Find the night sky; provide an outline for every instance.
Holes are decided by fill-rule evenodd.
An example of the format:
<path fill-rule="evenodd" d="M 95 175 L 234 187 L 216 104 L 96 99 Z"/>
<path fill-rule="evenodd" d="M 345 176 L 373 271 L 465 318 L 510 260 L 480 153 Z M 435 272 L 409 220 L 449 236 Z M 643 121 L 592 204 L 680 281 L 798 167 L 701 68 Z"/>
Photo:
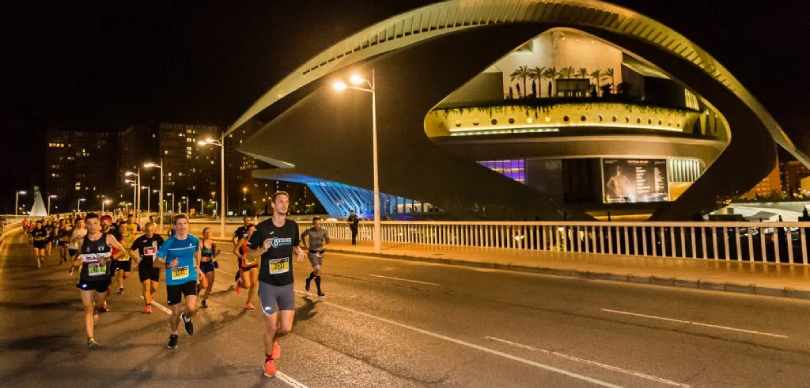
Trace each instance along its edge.
<path fill-rule="evenodd" d="M 264 92 L 302 62 L 345 37 L 373 23 L 432 1 L 385 0 L 379 1 L 340 0 L 256 1 L 60 1 L 20 0 L 0 4 L 0 123 L 4 141 L 0 145 L 4 157 L 0 163 L 0 214 L 13 210 L 14 189 L 29 189 L 33 183 L 44 184 L 44 130 L 51 129 L 90 131 L 120 131 L 132 124 L 155 126 L 159 121 L 227 125 L 234 121 Z M 807 98 L 810 93 L 810 46 L 805 22 L 810 6 L 803 0 L 753 1 L 657 0 L 614 1 L 660 21 L 691 39 L 720 61 L 763 103 L 790 134 L 802 134 L 810 121 Z"/>

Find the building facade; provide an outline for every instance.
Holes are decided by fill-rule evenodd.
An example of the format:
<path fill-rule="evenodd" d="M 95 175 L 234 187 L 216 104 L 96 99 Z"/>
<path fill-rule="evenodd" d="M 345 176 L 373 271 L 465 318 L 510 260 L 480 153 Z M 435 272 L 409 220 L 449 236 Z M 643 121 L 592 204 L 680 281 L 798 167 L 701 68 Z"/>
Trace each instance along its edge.
<path fill-rule="evenodd" d="M 117 168 L 116 155 L 116 134 L 49 130 L 47 134 L 46 167 L 46 184 L 42 194 L 46 204 L 51 196 L 52 211 L 75 211 L 78 205 L 82 209 L 92 208 L 99 209 L 103 200 L 107 198 L 114 198 L 117 189 L 116 172 Z"/>
<path fill-rule="evenodd" d="M 219 180 L 220 174 L 219 168 L 220 150 L 213 146 L 199 146 L 198 142 L 208 138 L 217 139 L 221 137 L 222 129 L 218 126 L 169 123 L 164 122 L 159 124 L 158 136 L 159 140 L 159 154 L 163 168 L 164 180 L 164 200 L 171 209 L 173 199 L 174 212 L 189 212 L 191 208 L 195 208 L 195 212 L 200 210 L 200 198 L 204 201 L 210 199 L 210 193 L 218 191 L 220 186 Z"/>
<path fill-rule="evenodd" d="M 119 152 L 116 153 L 117 161 L 118 205 L 122 202 L 132 202 L 133 196 L 133 186 L 125 181 L 134 177 L 126 177 L 126 172 L 138 172 L 146 161 L 152 161 L 157 160 L 159 149 L 157 131 L 147 127 L 134 125 L 121 132 L 117 133 L 117 144 Z M 159 188 L 159 175 L 145 171 L 141 171 L 141 185 L 146 187 Z M 142 189 L 141 194 L 144 207 L 153 202 L 146 196 L 151 195 L 154 200 L 154 208 L 157 209 L 157 195 Z"/>

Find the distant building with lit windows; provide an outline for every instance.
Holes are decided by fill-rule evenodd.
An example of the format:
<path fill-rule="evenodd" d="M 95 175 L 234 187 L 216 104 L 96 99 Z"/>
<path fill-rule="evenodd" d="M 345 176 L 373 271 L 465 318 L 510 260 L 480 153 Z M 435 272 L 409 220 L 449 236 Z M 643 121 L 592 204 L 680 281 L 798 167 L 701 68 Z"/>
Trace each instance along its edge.
<path fill-rule="evenodd" d="M 49 195 L 56 195 L 51 200 L 52 211 L 74 211 L 80 198 L 85 198 L 81 208 L 101 208 L 101 198 L 113 196 L 117 189 L 116 174 L 116 134 L 49 130 L 46 135 L 47 140 L 46 157 L 46 185 L 42 191 L 43 199 L 47 202 Z"/>
<path fill-rule="evenodd" d="M 169 123 L 164 122 L 159 124 L 158 136 L 159 140 L 159 156 L 162 160 L 155 163 L 162 163 L 164 175 L 164 199 L 171 203 L 171 193 L 174 194 L 175 212 L 179 210 L 183 195 L 186 196 L 191 208 L 200 208 L 197 199 L 210 200 L 210 192 L 218 192 L 220 187 L 220 151 L 218 147 L 210 146 L 201 147 L 196 143 L 207 138 L 217 139 L 221 136 L 222 130 L 219 126 Z M 182 206 L 184 213 L 188 207 Z"/>

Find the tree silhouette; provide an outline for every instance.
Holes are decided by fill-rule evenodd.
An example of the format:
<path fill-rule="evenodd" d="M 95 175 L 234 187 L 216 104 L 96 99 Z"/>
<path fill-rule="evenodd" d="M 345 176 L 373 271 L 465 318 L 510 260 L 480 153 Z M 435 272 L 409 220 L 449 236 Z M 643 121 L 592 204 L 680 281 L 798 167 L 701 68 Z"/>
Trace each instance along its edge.
<path fill-rule="evenodd" d="M 597 91 L 601 89 L 601 79 L 602 75 L 601 70 L 597 69 L 590 73 L 590 77 L 596 80 L 597 87 Z"/>
<path fill-rule="evenodd" d="M 528 66 L 521 66 L 510 75 L 512 81 L 516 81 L 521 80 L 523 83 L 523 90 L 527 92 L 527 80 L 530 76 L 530 71 Z M 518 92 L 520 95 L 520 91 L 518 88 Z"/>

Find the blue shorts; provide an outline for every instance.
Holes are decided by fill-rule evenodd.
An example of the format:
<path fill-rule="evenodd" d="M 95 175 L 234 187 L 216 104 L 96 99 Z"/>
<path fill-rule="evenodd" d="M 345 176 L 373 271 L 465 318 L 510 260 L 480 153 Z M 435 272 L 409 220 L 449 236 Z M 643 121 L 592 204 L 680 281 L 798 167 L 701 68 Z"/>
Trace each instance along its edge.
<path fill-rule="evenodd" d="M 206 274 L 215 271 L 215 268 L 213 260 L 212 262 L 201 262 L 200 265 L 200 269 L 202 273 Z"/>

